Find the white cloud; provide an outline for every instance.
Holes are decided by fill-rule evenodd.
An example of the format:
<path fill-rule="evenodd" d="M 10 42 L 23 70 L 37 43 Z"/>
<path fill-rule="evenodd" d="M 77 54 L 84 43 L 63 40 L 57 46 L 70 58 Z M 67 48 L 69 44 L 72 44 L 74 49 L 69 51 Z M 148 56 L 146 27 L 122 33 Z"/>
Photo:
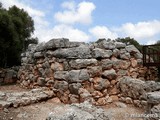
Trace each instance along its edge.
<path fill-rule="evenodd" d="M 95 27 L 90 29 L 89 31 L 92 35 L 98 39 L 99 38 L 109 38 L 114 39 L 118 37 L 118 35 L 114 32 L 113 32 L 110 30 L 105 26 L 95 26 Z"/>
<path fill-rule="evenodd" d="M 97 7 L 91 2 L 87 2 L 85 1 L 78 4 L 77 5 L 74 1 L 66 2 L 62 3 L 61 6 L 63 9 L 63 11 L 56 12 L 54 16 L 55 19 L 59 24 L 52 27 L 53 24 L 48 22 L 47 19 L 46 10 L 48 6 L 44 8 L 38 7 L 42 9 L 40 10 L 31 6 L 31 2 L 33 2 L 34 1 L 22 0 L 0 0 L 5 8 L 9 9 L 8 8 L 14 5 L 27 11 L 32 18 L 33 18 L 35 25 L 35 32 L 34 36 L 38 37 L 40 41 L 40 42 L 47 41 L 53 38 L 61 38 L 63 37 L 68 38 L 72 41 L 80 41 L 87 42 L 95 39 L 102 38 L 109 38 L 114 39 L 118 37 L 128 37 L 128 36 L 136 39 L 139 43 L 144 44 L 150 44 L 155 43 L 157 39 L 158 41 L 160 38 L 160 21 L 158 20 L 147 21 L 143 21 L 135 23 L 126 23 L 122 25 L 119 27 L 114 26 L 116 27 L 114 29 L 106 26 L 95 26 L 92 28 L 86 28 L 86 32 L 82 31 L 77 28 L 73 27 L 74 24 L 77 23 L 88 25 L 88 24 L 92 23 L 92 14 L 93 10 Z M 37 4 L 37 1 L 33 3 Z M 27 1 L 27 4 L 24 2 Z M 48 3 L 45 4 L 48 5 Z"/>
<path fill-rule="evenodd" d="M 148 41 L 147 41 L 146 45 L 149 45 L 157 43 L 156 42 L 156 40 L 150 40 Z"/>
<path fill-rule="evenodd" d="M 58 22 L 65 24 L 72 24 L 77 23 L 86 24 L 90 24 L 92 21 L 92 13 L 95 8 L 96 8 L 94 4 L 92 2 L 88 2 L 84 1 L 85 2 L 82 2 L 77 5 L 76 6 L 74 2 L 66 2 L 62 4 L 63 9 L 64 8 L 68 8 L 62 12 L 57 12 L 54 17 Z"/>
<path fill-rule="evenodd" d="M 64 2 L 61 4 L 62 8 L 67 8 L 65 9 L 73 10 L 74 12 L 76 5 L 77 4 L 73 1 L 69 2 Z"/>
<path fill-rule="evenodd" d="M 135 24 L 131 23 L 127 23 L 123 25 L 121 26 L 123 27 L 117 28 L 120 30 L 117 32 L 123 33 L 125 33 L 123 34 L 131 37 L 132 37 L 136 39 L 144 39 L 151 38 L 158 34 L 160 34 L 160 21 L 154 20 L 153 21 L 141 22 L 139 22 Z"/>
<path fill-rule="evenodd" d="M 42 17 L 45 15 L 44 12 L 43 12 L 39 10 L 34 9 L 32 8 L 28 5 L 23 4 L 20 0 L 0 0 L 0 1 L 3 5 L 3 7 L 7 8 L 7 9 L 12 6 L 15 5 L 20 8 L 22 9 L 22 8 L 26 10 L 29 14 L 29 15 L 33 16 L 37 16 Z"/>
<path fill-rule="evenodd" d="M 53 38 L 69 38 L 70 41 L 85 42 L 89 41 L 90 38 L 91 37 L 82 31 L 78 29 L 74 28 L 71 26 L 66 25 L 62 24 L 58 25 L 57 24 L 54 28 L 50 29 L 45 28 L 40 30 L 37 32 L 35 32 L 35 35 L 40 37 L 38 38 L 42 41 L 39 42 L 46 41 L 47 41 Z"/>

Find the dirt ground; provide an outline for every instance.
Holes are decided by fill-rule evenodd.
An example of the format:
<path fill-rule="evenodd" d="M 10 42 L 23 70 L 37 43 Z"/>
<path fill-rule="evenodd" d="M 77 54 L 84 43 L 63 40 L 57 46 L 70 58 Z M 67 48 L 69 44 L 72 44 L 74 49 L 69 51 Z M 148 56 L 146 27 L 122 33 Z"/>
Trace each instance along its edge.
<path fill-rule="evenodd" d="M 51 99 L 43 102 L 30 105 L 16 108 L 12 108 L 1 110 L 0 111 L 0 120 L 45 120 L 48 115 L 52 112 L 53 108 L 60 105 L 62 106 L 65 104 L 55 102 L 55 100 Z M 141 118 L 131 116 L 133 115 L 138 115 L 144 113 L 144 109 L 137 108 L 131 105 L 127 105 L 127 107 L 122 108 L 118 107 L 113 103 L 109 105 L 102 107 L 108 112 L 112 112 L 113 116 L 114 116 L 113 120 L 144 120 Z M 11 92 L 18 91 L 26 91 L 18 86 L 14 85 L 10 86 L 0 86 L 0 91 L 13 91 Z"/>

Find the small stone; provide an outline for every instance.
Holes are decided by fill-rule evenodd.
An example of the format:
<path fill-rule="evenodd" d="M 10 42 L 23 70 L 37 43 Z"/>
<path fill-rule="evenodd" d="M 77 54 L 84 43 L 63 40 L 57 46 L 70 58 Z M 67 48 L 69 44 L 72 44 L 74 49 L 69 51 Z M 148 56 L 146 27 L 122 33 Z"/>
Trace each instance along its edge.
<path fill-rule="evenodd" d="M 99 98 L 96 103 L 98 103 L 95 105 L 101 105 L 99 106 L 103 105 L 106 105 L 107 103 L 107 101 L 105 97 L 103 98 Z"/>
<path fill-rule="evenodd" d="M 108 93 L 110 94 L 108 95 L 115 95 L 119 93 L 119 91 L 115 85 L 114 87 L 110 89 Z"/>
<path fill-rule="evenodd" d="M 119 99 L 117 95 L 111 95 L 110 98 L 112 98 L 112 101 L 118 101 Z"/>
<path fill-rule="evenodd" d="M 130 97 L 126 97 L 126 100 L 125 100 L 127 104 L 132 104 L 133 102 L 131 98 Z"/>
<path fill-rule="evenodd" d="M 44 78 L 40 77 L 39 77 L 37 81 L 37 84 L 40 86 L 45 86 L 46 81 L 45 80 Z"/>
<path fill-rule="evenodd" d="M 132 58 L 131 59 L 131 64 L 134 69 L 138 64 L 137 65 L 137 60 Z"/>
<path fill-rule="evenodd" d="M 3 110 L 5 113 L 9 113 L 9 110 L 6 108 L 3 109 Z"/>
<path fill-rule="evenodd" d="M 113 69 L 109 70 L 105 70 L 102 74 L 102 76 L 109 79 L 110 80 L 115 79 L 117 76 L 116 71 Z"/>
<path fill-rule="evenodd" d="M 60 99 L 57 97 L 53 98 L 50 100 L 54 103 L 61 103 Z"/>
<path fill-rule="evenodd" d="M 127 106 L 125 103 L 119 102 L 117 102 L 115 103 L 117 107 L 124 108 L 128 107 Z"/>
<path fill-rule="evenodd" d="M 70 102 L 73 103 L 79 103 L 79 97 L 80 96 L 71 94 L 69 95 L 70 99 Z"/>
<path fill-rule="evenodd" d="M 0 100 L 0 108 L 8 108 L 11 104 L 11 102 L 4 101 Z"/>
<path fill-rule="evenodd" d="M 91 95 L 86 89 L 82 88 L 80 88 L 79 91 L 80 98 L 81 100 L 80 99 L 81 102 L 86 100 L 90 98 L 91 96 Z"/>
<path fill-rule="evenodd" d="M 148 103 L 146 102 L 148 101 L 142 100 L 141 102 L 142 106 L 147 106 Z"/>
<path fill-rule="evenodd" d="M 94 91 L 92 94 L 92 95 L 94 98 L 98 98 L 103 97 L 103 94 L 102 93 L 98 91 Z"/>
<path fill-rule="evenodd" d="M 111 82 L 111 85 L 115 86 L 113 85 L 116 85 L 117 81 L 115 80 L 111 80 L 110 84 Z"/>
<path fill-rule="evenodd" d="M 113 101 L 111 97 L 110 96 L 107 100 L 107 103 L 112 103 Z"/>

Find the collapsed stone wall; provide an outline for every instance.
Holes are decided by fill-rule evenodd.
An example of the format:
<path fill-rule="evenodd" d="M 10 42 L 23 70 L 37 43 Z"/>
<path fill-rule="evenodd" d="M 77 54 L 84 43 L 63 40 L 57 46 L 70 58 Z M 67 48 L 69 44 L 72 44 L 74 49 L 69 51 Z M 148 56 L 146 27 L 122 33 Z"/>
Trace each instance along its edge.
<path fill-rule="evenodd" d="M 142 80 L 155 80 L 157 76 L 157 72 L 155 68 L 149 68 L 143 67 L 142 62 L 142 55 L 136 47 L 132 45 L 127 45 L 123 43 L 119 42 L 111 41 L 106 41 L 105 39 L 101 39 L 96 42 L 88 44 L 80 42 L 70 42 L 68 39 L 63 38 L 59 39 L 53 39 L 46 43 L 42 43 L 37 45 L 30 44 L 26 52 L 22 54 L 22 65 L 18 72 L 19 82 L 22 86 L 28 88 L 43 87 L 47 87 L 53 90 L 55 94 L 62 102 L 67 103 L 83 102 L 85 100 L 90 100 L 93 104 L 100 105 L 104 105 L 115 100 L 119 100 L 120 96 L 120 92 L 117 86 L 120 79 L 125 76 L 129 76 L 132 78 L 138 78 Z"/>

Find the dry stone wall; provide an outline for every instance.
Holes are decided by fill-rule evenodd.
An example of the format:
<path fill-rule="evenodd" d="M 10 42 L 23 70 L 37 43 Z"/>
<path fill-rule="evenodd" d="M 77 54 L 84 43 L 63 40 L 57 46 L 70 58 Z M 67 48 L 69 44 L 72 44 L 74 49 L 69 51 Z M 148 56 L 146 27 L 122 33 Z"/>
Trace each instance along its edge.
<path fill-rule="evenodd" d="M 17 73 L 19 69 L 19 67 L 17 66 L 10 68 L 3 69 L 5 68 L 0 68 L 0 86 L 3 85 L 11 84 L 15 84 L 17 80 Z"/>
<path fill-rule="evenodd" d="M 82 101 L 88 100 L 97 105 L 104 105 L 110 102 L 119 100 L 120 95 L 120 91 L 117 85 L 120 79 L 125 76 L 129 76 L 134 79 L 138 78 L 142 80 L 155 80 L 157 76 L 156 75 L 156 69 L 143 67 L 142 62 L 142 55 L 136 47 L 132 45 L 125 45 L 124 43 L 112 41 L 108 41 L 104 39 L 100 39 L 96 42 L 90 44 L 78 42 L 70 42 L 68 39 L 63 38 L 59 39 L 53 39 L 46 43 L 41 43 L 37 45 L 30 44 L 26 52 L 22 54 L 22 65 L 18 73 L 19 81 L 18 81 L 23 87 L 30 88 L 43 87 L 47 87 L 54 91 L 55 94 L 62 102 L 67 103 L 84 102 Z"/>

